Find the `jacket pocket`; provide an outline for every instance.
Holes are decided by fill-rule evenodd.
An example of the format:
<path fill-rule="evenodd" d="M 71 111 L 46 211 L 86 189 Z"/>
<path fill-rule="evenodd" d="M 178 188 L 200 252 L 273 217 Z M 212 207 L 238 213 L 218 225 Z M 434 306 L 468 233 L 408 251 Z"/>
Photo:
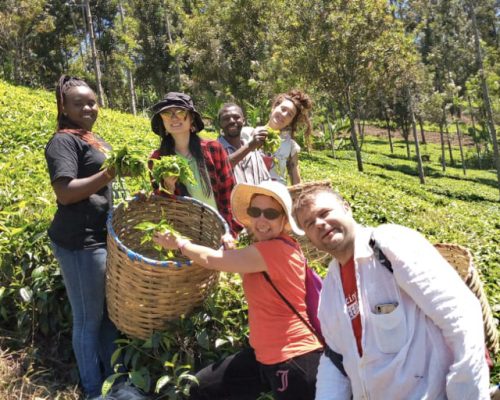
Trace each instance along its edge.
<path fill-rule="evenodd" d="M 392 312 L 385 314 L 377 314 L 371 313 L 371 318 L 373 322 L 376 343 L 380 351 L 384 353 L 397 353 L 404 345 L 406 341 L 406 319 L 402 306 L 398 305 Z"/>

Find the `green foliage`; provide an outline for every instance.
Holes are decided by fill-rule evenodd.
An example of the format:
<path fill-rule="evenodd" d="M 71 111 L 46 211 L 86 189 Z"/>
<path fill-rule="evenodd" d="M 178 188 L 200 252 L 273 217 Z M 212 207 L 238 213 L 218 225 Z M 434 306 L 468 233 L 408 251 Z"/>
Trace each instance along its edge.
<path fill-rule="evenodd" d="M 171 177 L 177 177 L 180 183 L 194 185 L 196 182 L 192 171 L 186 159 L 177 155 L 173 155 L 169 156 L 164 156 L 159 159 L 153 159 L 152 175 L 154 180 L 159 186 L 162 191 L 168 193 L 168 189 L 163 186 L 164 179 Z"/>
<path fill-rule="evenodd" d="M 117 341 L 118 348 L 112 358 L 117 369 L 121 364 L 127 368 L 129 377 L 135 385 L 146 391 L 152 391 L 164 395 L 170 399 L 185 399 L 190 386 L 197 383 L 190 372 L 232 353 L 247 343 L 247 308 L 242 295 L 240 278 L 236 275 L 227 275 L 223 274 L 217 289 L 205 302 L 204 306 L 190 315 L 171 322 L 169 328 L 163 332 L 155 332 L 148 340 L 142 340 L 125 338 Z M 118 374 L 109 380 L 117 379 Z"/>
<path fill-rule="evenodd" d="M 363 148 L 365 173 L 356 172 L 356 162 L 352 149 L 338 148 L 334 160 L 328 150 L 300 154 L 301 175 L 305 181 L 329 179 L 352 204 L 355 216 L 362 224 L 398 223 L 417 229 L 432 241 L 458 243 L 471 249 L 476 265 L 485 283 L 485 289 L 498 321 L 500 315 L 500 254 L 500 212 L 497 200 L 497 185 L 494 171 L 469 169 L 465 178 L 460 168 L 450 167 L 442 174 L 439 162 L 440 150 L 438 145 L 429 144 L 422 150 L 431 160 L 424 164 L 427 180 L 426 185 L 419 185 L 414 161 L 407 159 L 404 141 L 394 140 L 394 154 L 390 154 L 387 141 L 367 135 Z M 3 118 L 0 127 L 0 276 L 0 325 L 20 338 L 38 345 L 46 338 L 69 334 L 70 320 L 69 307 L 58 268 L 51 251 L 46 231 L 55 211 L 55 199 L 46 170 L 43 149 L 55 128 L 55 103 L 53 94 L 8 85 L 0 80 L 0 114 Z M 239 276 L 222 274 L 220 283 L 201 309 L 176 321 L 164 332 L 158 332 L 146 341 L 123 339 L 115 359 L 129 368 L 129 378 L 148 390 L 182 398 L 184 389 L 191 384 L 190 373 L 247 345 L 247 305 L 244 300 Z M 102 109 L 94 130 L 111 144 L 141 151 L 146 156 L 158 146 L 158 137 L 151 132 L 148 119 Z M 141 187 L 137 180 L 124 178 L 132 194 Z M 492 374 L 492 381 L 497 382 L 500 378 L 498 366 Z"/>
<path fill-rule="evenodd" d="M 273 129 L 266 125 L 265 127 L 268 133 L 268 134 L 262 148 L 263 151 L 268 154 L 274 154 L 279 148 L 281 144 L 280 130 Z"/>
<path fill-rule="evenodd" d="M 107 158 L 103 164 L 102 169 L 109 168 L 115 170 L 117 176 L 122 177 L 126 177 L 126 176 L 135 178 L 139 177 L 143 177 L 146 171 L 146 166 L 144 154 L 143 154 L 138 150 L 130 150 L 127 145 L 125 145 L 117 150 L 113 150 L 107 154 Z"/>
<path fill-rule="evenodd" d="M 140 243 L 142 244 L 153 241 L 153 237 L 155 233 L 170 233 L 178 237 L 183 236 L 170 225 L 166 220 L 161 220 L 157 223 L 150 222 L 148 221 L 144 221 L 136 225 L 134 228 L 135 229 L 143 232 L 143 237 Z M 165 251 L 165 249 L 159 245 L 154 244 L 154 249 L 158 251 L 160 255 L 160 260 L 166 259 L 165 260 L 174 258 L 174 252 L 170 250 Z"/>

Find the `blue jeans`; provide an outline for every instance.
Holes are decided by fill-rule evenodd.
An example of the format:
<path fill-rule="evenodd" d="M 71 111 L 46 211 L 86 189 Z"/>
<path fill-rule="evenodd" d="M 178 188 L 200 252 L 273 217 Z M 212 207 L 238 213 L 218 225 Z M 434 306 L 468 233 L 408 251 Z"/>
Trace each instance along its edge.
<path fill-rule="evenodd" d="M 52 248 L 61 268 L 63 278 L 73 315 L 73 322 L 72 343 L 80 374 L 81 384 L 86 395 L 92 397 L 100 394 L 102 385 L 106 377 L 113 373 L 111 362 L 111 357 L 116 347 L 114 343 L 118 336 L 118 331 L 112 322 L 108 318 L 105 301 L 105 276 L 107 251 L 104 247 L 92 249 L 76 250 L 68 250 L 59 246 L 52 242 Z"/>

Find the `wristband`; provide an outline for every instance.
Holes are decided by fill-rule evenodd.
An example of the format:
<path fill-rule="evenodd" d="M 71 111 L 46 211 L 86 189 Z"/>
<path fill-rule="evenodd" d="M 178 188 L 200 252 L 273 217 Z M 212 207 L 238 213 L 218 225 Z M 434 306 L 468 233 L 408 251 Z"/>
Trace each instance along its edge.
<path fill-rule="evenodd" d="M 190 241 L 188 239 L 182 238 L 177 242 L 178 244 L 178 248 L 182 253 L 182 251 L 186 245 L 190 243 Z"/>

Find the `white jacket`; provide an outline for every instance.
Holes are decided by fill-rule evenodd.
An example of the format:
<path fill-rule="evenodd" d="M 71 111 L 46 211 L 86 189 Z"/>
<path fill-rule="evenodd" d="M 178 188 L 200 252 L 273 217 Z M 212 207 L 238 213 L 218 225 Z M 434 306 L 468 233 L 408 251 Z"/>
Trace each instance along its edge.
<path fill-rule="evenodd" d="M 317 378 L 316 400 L 351 399 L 378 399 L 383 400 L 488 399 L 489 371 L 486 363 L 482 316 L 479 302 L 453 268 L 449 266 L 434 247 L 419 232 L 397 225 L 383 225 L 374 230 L 357 225 L 354 255 L 362 329 L 363 356 L 359 357 L 351 324 L 345 303 L 338 262 L 334 260 L 330 263 L 328 273 L 323 284 L 319 308 L 319 317 L 326 342 L 335 351 L 343 355 L 343 364 L 349 378 L 344 377 L 325 355 L 321 357 Z M 373 231 L 377 243 L 391 262 L 394 272 L 388 271 L 375 257 L 368 242 Z M 399 305 L 389 314 L 373 314 L 375 305 L 395 302 Z"/>

